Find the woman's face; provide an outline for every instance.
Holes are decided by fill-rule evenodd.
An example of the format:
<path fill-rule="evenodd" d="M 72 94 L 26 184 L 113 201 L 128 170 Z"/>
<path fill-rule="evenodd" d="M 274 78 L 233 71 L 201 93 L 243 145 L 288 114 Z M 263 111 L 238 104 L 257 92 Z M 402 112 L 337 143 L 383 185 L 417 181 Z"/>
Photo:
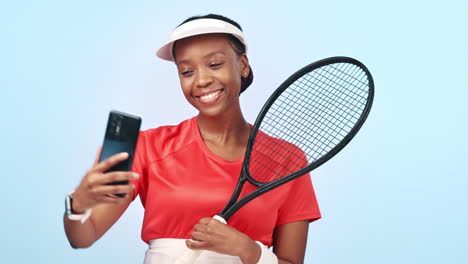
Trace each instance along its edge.
<path fill-rule="evenodd" d="M 174 52 L 181 85 L 184 95 L 190 104 L 192 104 L 202 114 L 209 116 L 219 116 L 240 108 L 239 103 L 239 96 L 241 84 L 241 76 L 247 76 L 249 69 L 247 57 L 244 55 L 238 57 L 227 37 L 223 34 L 205 34 L 191 37 L 177 41 Z"/>

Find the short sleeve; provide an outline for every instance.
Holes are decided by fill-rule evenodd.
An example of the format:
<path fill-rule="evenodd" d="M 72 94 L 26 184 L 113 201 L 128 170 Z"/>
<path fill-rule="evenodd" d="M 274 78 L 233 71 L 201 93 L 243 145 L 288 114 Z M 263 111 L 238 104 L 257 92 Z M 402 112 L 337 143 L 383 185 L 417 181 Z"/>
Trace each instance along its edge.
<path fill-rule="evenodd" d="M 286 197 L 281 207 L 279 208 L 276 226 L 292 222 L 305 220 L 314 221 L 322 217 L 321 216 L 316 196 L 314 191 L 310 174 L 306 174 L 288 183 L 290 186 Z"/>
<path fill-rule="evenodd" d="M 134 200 L 139 194 L 141 198 L 141 196 L 145 196 L 144 190 L 146 190 L 145 185 L 147 175 L 146 162 L 145 164 L 146 159 L 144 157 L 146 154 L 146 138 L 143 130 L 139 135 L 132 164 L 132 167 L 131 171 L 136 173 L 140 175 L 139 179 L 131 180 L 131 183 L 135 185 L 135 190 L 133 198 Z"/>

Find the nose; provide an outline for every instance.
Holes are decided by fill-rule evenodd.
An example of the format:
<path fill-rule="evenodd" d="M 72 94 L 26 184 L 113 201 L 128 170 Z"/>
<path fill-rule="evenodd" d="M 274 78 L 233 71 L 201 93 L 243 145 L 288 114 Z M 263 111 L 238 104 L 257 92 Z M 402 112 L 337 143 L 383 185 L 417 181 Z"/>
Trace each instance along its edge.
<path fill-rule="evenodd" d="M 195 83 L 198 88 L 204 88 L 209 86 L 213 81 L 211 74 L 205 70 L 198 70 L 196 74 L 196 78 Z"/>

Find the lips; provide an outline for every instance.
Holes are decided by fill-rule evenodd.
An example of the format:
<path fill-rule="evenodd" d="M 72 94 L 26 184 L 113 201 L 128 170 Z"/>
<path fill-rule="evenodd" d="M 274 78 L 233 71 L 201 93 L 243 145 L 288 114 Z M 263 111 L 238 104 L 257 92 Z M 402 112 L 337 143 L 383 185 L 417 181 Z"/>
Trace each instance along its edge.
<path fill-rule="evenodd" d="M 200 102 L 205 103 L 211 103 L 216 101 L 220 96 L 224 89 L 219 89 L 221 90 L 211 91 L 213 92 L 204 93 L 204 94 L 199 96 L 195 96 Z"/>

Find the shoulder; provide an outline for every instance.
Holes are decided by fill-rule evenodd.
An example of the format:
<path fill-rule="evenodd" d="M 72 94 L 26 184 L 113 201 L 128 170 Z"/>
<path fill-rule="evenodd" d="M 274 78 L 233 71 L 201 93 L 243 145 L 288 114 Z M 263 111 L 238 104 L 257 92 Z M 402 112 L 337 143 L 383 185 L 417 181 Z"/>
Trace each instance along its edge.
<path fill-rule="evenodd" d="M 190 118 L 176 125 L 161 126 L 156 128 L 141 131 L 139 136 L 138 143 L 145 151 L 147 155 L 152 161 L 156 161 L 165 157 L 172 153 L 182 149 L 191 144 L 195 141 L 193 130 L 194 129 L 193 124 L 195 118 Z"/>

